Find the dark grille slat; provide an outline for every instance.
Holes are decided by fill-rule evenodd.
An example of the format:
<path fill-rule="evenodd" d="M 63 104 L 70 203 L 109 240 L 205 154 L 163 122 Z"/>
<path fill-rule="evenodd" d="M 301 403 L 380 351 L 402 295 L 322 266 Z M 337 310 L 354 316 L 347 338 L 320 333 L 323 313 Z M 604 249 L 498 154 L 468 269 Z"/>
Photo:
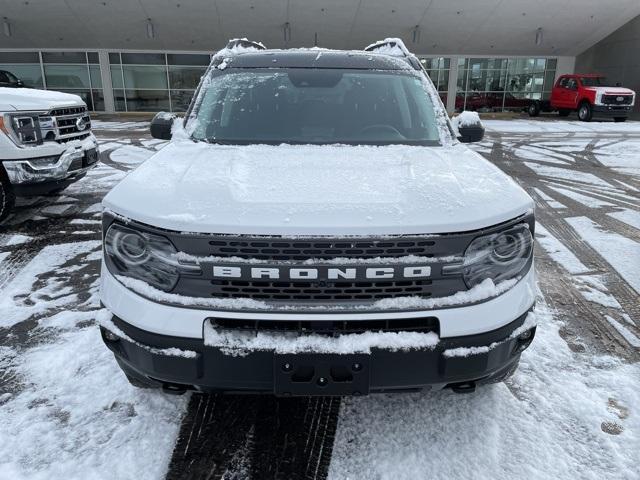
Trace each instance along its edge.
<path fill-rule="evenodd" d="M 602 103 L 609 105 L 630 105 L 633 99 L 633 95 L 623 94 L 616 95 L 612 94 L 606 94 L 602 96 Z M 623 100 L 617 100 L 619 96 Z"/>
<path fill-rule="evenodd" d="M 379 332 L 389 332 L 410 331 L 426 333 L 431 332 L 439 334 L 439 320 L 435 317 L 423 317 L 419 318 L 395 319 L 393 321 L 385 320 L 352 320 L 330 321 L 292 321 L 214 318 L 209 319 L 214 327 L 224 329 L 229 329 L 252 332 L 264 331 L 279 332 L 296 332 L 299 336 L 312 333 L 324 335 L 337 336 L 344 334 L 356 334 L 370 331 Z"/>
<path fill-rule="evenodd" d="M 301 299 L 313 301 L 322 300 L 353 300 L 391 298 L 416 295 L 429 298 L 432 294 L 432 281 L 423 279 L 410 281 L 368 282 L 322 282 L 318 283 L 285 281 L 259 281 L 219 280 L 211 280 L 211 297 L 242 298 L 250 297 L 270 300 Z"/>

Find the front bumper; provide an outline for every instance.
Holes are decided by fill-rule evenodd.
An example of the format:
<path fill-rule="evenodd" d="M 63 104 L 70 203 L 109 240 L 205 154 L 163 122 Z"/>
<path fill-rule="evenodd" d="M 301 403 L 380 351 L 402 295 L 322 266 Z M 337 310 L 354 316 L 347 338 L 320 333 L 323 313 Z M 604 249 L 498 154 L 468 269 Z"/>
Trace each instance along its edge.
<path fill-rule="evenodd" d="M 16 195 L 33 195 L 46 193 L 69 184 L 83 176 L 98 163 L 99 151 L 96 139 L 92 135 L 81 141 L 73 142 L 59 154 L 42 156 L 45 150 L 40 151 L 39 147 L 34 147 L 30 158 L 8 159 L 1 161 Z"/>
<path fill-rule="evenodd" d="M 161 387 L 170 392 L 182 392 L 187 390 L 232 392 L 237 393 L 269 393 L 279 395 L 358 395 L 370 393 L 397 392 L 449 388 L 459 391 L 475 388 L 476 384 L 489 383 L 501 380 L 516 366 L 521 354 L 530 344 L 535 334 L 535 326 L 525 323 L 528 311 L 515 320 L 496 330 L 476 335 L 442 339 L 432 348 L 402 351 L 372 349 L 370 354 L 326 354 L 310 353 L 281 355 L 271 351 L 254 351 L 242 356 L 235 356 L 214 347 L 206 346 L 203 340 L 152 334 L 132 326 L 116 317 L 112 318 L 113 329 L 101 328 L 103 340 L 127 375 L 138 382 L 153 387 Z"/>
<path fill-rule="evenodd" d="M 595 116 L 612 118 L 615 117 L 622 117 L 626 118 L 631 114 L 633 110 L 633 106 L 627 105 L 593 105 L 593 113 Z"/>

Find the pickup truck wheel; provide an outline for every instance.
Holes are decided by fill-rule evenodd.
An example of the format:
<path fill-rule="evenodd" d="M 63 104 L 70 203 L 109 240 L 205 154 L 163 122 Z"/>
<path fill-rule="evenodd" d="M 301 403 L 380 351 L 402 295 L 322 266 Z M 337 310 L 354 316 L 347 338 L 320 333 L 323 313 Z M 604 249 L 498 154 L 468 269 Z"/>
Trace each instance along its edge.
<path fill-rule="evenodd" d="M 591 121 L 593 113 L 592 107 L 591 104 L 585 101 L 586 102 L 581 103 L 578 110 L 578 118 L 582 121 L 587 122 Z"/>
<path fill-rule="evenodd" d="M 541 109 L 540 107 L 540 103 L 536 101 L 537 102 L 532 102 L 528 107 L 528 112 L 529 116 L 533 117 L 537 117 L 539 114 Z"/>
<path fill-rule="evenodd" d="M 15 197 L 8 180 L 4 174 L 3 176 L 4 171 L 2 169 L 0 172 L 0 222 L 2 222 L 9 214 L 13 208 L 15 203 Z M 0 166 L 0 170 L 4 167 Z"/>
<path fill-rule="evenodd" d="M 566 109 L 560 109 L 558 113 L 560 117 L 566 117 L 570 115 L 571 111 L 572 110 Z"/>
<path fill-rule="evenodd" d="M 619 122 L 625 122 L 626 118 L 627 117 L 614 117 L 614 121 L 618 123 Z"/>

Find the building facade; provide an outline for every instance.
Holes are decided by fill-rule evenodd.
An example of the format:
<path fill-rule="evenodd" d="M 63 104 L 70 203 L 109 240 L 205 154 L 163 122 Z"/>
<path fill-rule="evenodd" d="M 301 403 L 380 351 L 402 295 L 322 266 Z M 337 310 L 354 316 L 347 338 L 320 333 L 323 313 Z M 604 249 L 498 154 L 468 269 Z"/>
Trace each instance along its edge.
<path fill-rule="evenodd" d="M 72 50 L 0 50 L 0 71 L 8 72 L 20 79 L 29 87 L 56 90 L 80 95 L 93 112 L 148 112 L 163 111 L 182 112 L 186 110 L 197 86 L 209 63 L 211 54 L 207 52 Z M 482 111 L 521 110 L 528 99 L 547 99 L 557 74 L 572 72 L 574 58 L 570 57 L 514 57 L 453 56 L 420 56 L 421 60 L 449 111 L 475 110 Z"/>

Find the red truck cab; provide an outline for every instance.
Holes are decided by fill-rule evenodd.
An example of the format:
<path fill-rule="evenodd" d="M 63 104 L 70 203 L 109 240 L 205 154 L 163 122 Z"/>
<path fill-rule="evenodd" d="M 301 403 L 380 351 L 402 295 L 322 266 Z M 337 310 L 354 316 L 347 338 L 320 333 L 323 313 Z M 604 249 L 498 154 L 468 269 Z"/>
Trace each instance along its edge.
<path fill-rule="evenodd" d="M 625 121 L 633 109 L 635 101 L 635 91 L 617 86 L 610 86 L 605 77 L 597 74 L 572 74 L 560 76 L 553 87 L 550 100 L 532 102 L 529 107 L 529 115 L 536 116 L 542 111 L 558 111 L 560 116 L 568 116 L 572 111 L 576 111 L 580 120 L 589 121 L 595 116 L 612 118 L 616 121 Z"/>

